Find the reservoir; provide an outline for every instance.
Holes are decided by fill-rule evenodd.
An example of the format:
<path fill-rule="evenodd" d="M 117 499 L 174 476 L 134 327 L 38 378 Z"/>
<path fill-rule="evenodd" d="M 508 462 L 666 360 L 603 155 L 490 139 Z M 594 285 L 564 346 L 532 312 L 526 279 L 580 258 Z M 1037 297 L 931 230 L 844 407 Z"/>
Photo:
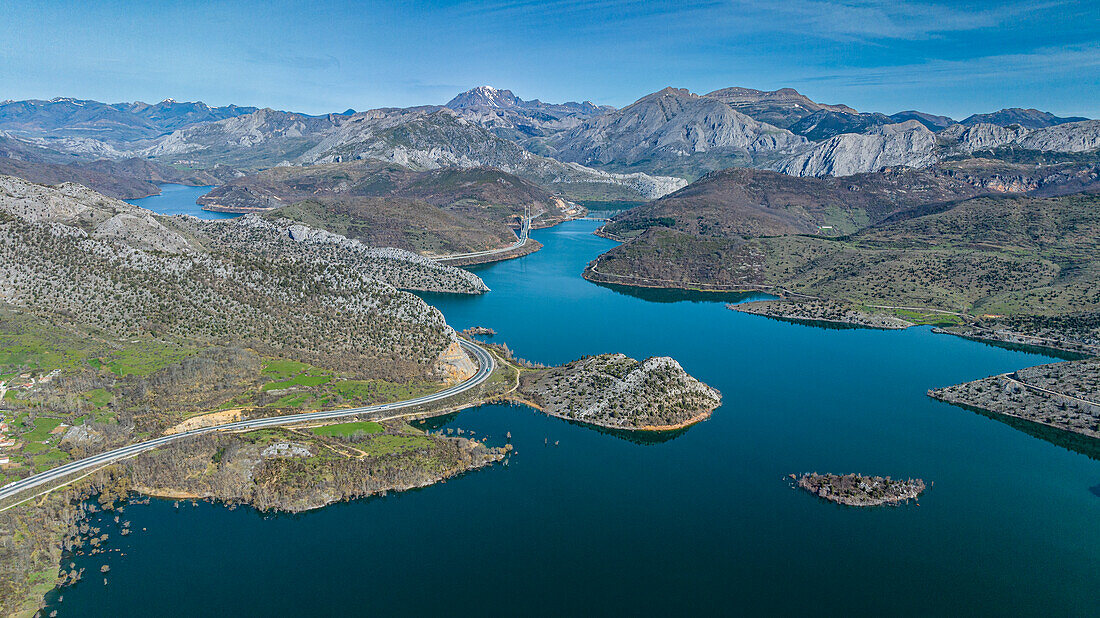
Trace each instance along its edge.
<path fill-rule="evenodd" d="M 159 214 L 170 215 L 186 214 L 202 219 L 222 219 L 240 216 L 239 214 L 204 211 L 200 205 L 196 203 L 196 199 L 209 192 L 214 187 L 210 186 L 190 186 L 175 184 L 161 184 L 161 194 L 138 199 L 126 200 L 130 204 L 151 210 Z"/>
<path fill-rule="evenodd" d="M 1100 587 L 1100 461 L 1091 443 L 1070 441 L 1058 432 L 1029 431 L 926 397 L 928 389 L 1059 359 L 931 333 L 929 327 L 895 331 L 825 328 L 787 323 L 726 310 L 730 297 L 603 288 L 580 278 L 584 265 L 614 244 L 591 234 L 599 222 L 578 221 L 531 233 L 545 248 L 526 257 L 476 268 L 492 292 L 476 297 L 424 294 L 456 329 L 487 325 L 520 357 L 549 365 L 603 352 L 674 356 L 690 373 L 723 392 L 723 404 L 708 421 L 663 439 L 633 440 L 547 417 L 521 406 L 489 405 L 440 420 L 445 426 L 472 430 L 500 445 L 508 431 L 517 450 L 507 466 L 498 465 L 419 490 L 346 503 L 299 515 L 274 515 L 204 503 L 129 505 L 123 515 L 136 533 L 121 537 L 111 514 L 95 522 L 111 535 L 109 554 L 68 558 L 86 569 L 85 580 L 49 597 L 60 616 L 236 615 L 613 614 L 755 613 L 778 614 L 1090 614 Z M 791 488 L 786 475 L 810 471 L 917 477 L 933 484 L 917 505 L 859 510 L 830 503 Z M 98 571 L 109 564 L 108 585 Z"/>

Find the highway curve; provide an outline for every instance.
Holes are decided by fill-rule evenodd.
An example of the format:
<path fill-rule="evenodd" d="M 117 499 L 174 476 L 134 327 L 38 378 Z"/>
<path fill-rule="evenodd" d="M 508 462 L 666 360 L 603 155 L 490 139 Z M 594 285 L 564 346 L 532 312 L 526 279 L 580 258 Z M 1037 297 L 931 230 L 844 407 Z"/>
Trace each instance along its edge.
<path fill-rule="evenodd" d="M 242 421 L 191 430 L 177 434 L 168 435 L 123 447 L 78 460 L 0 487 L 0 501 L 71 475 L 129 458 L 171 442 L 202 434 L 217 432 L 233 432 L 338 418 L 366 413 L 403 409 L 446 399 L 482 384 L 495 369 L 495 361 L 485 349 L 472 342 L 460 340 L 462 347 L 476 359 L 479 369 L 473 376 L 461 383 L 435 393 L 403 401 L 362 407 L 296 414 Z"/>

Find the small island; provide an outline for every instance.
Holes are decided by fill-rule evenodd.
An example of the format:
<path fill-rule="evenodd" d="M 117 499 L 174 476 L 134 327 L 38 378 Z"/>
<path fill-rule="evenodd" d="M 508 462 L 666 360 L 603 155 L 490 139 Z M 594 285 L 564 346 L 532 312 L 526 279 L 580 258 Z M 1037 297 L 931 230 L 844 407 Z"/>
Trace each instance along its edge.
<path fill-rule="evenodd" d="M 896 480 L 886 477 L 849 474 L 844 475 L 809 473 L 797 477 L 792 474 L 790 478 L 796 480 L 797 486 L 826 500 L 849 506 L 864 507 L 886 505 L 895 505 L 915 499 L 925 490 L 925 482 L 919 479 Z"/>
<path fill-rule="evenodd" d="M 635 431 L 669 431 L 689 426 L 705 419 L 721 402 L 721 393 L 688 374 L 675 360 L 668 357 L 653 357 L 640 362 L 621 354 L 604 354 L 579 359 L 561 366 L 533 371 L 524 375 L 520 384 L 520 391 L 541 410 L 550 415 L 608 428 Z"/>

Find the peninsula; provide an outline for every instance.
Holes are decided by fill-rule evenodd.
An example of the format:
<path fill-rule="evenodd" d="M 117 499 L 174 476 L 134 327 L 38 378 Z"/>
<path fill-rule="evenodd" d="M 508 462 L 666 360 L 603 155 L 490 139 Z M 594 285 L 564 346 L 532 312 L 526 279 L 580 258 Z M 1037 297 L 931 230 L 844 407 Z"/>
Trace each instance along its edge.
<path fill-rule="evenodd" d="M 928 395 L 941 401 L 986 411 L 993 414 L 1013 417 L 1100 440 L 1100 358 L 1080 360 L 1037 366 L 952 386 L 928 390 Z"/>

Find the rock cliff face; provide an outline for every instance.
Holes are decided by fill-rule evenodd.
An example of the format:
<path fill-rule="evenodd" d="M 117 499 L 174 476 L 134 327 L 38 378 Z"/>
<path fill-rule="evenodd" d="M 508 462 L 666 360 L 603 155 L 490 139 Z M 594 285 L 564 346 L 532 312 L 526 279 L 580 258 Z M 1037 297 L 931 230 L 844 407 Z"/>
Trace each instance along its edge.
<path fill-rule="evenodd" d="M 981 123 L 966 125 L 953 125 L 939 134 L 947 154 L 958 153 L 969 153 L 981 150 L 990 150 L 1002 147 L 1012 147 L 1027 150 L 1070 153 L 1087 152 L 1100 148 L 1100 120 L 1083 120 L 1085 121 L 1063 123 L 1037 129 L 1030 129 L 1017 124 L 1003 126 L 987 123 Z"/>
<path fill-rule="evenodd" d="M 869 134 L 841 134 L 820 143 L 806 151 L 791 156 L 779 162 L 776 166 L 777 171 L 796 176 L 845 176 L 858 173 L 872 172 L 895 166 L 923 167 L 936 162 L 935 148 L 936 144 L 935 135 L 926 127 L 914 119 L 902 123 L 887 125 L 873 129 Z"/>
<path fill-rule="evenodd" d="M 694 176 L 739 161 L 744 164 L 762 157 L 774 157 L 777 153 L 788 152 L 806 143 L 805 139 L 777 127 L 754 120 L 715 98 L 701 97 L 682 89 L 667 88 L 643 98 L 622 110 L 592 118 L 576 129 L 546 140 L 553 156 L 562 160 L 595 166 L 613 166 L 608 169 L 635 169 L 656 173 L 671 173 L 680 169 Z"/>
<path fill-rule="evenodd" d="M 1002 126 L 986 123 L 968 125 L 958 124 L 950 126 L 939 134 L 941 141 L 947 142 L 949 150 L 967 153 L 979 150 L 996 148 L 1013 141 L 1027 134 L 1028 130 L 1018 125 Z"/>
<path fill-rule="evenodd" d="M 1033 131 L 1016 139 L 1015 143 L 1026 149 L 1046 151 L 1069 152 L 1074 153 L 1092 151 L 1100 147 L 1100 120 L 1087 120 L 1078 122 L 1066 123 Z"/>
<path fill-rule="evenodd" d="M 449 383 L 459 383 L 473 376 L 477 371 L 477 366 L 456 340 L 440 355 L 437 365 L 437 369 L 440 374 L 445 376 L 445 380 Z"/>

